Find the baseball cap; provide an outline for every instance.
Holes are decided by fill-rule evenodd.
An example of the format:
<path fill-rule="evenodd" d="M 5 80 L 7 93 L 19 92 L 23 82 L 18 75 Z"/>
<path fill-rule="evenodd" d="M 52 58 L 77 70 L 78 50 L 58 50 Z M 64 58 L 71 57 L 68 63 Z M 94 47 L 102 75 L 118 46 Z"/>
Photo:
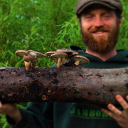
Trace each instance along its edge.
<path fill-rule="evenodd" d="M 113 10 L 115 10 L 119 12 L 121 14 L 123 10 L 123 8 L 120 0 L 79 0 L 76 6 L 76 14 L 77 16 L 81 14 L 83 10 L 84 10 L 91 5 L 95 4 L 99 4 L 107 7 Z"/>

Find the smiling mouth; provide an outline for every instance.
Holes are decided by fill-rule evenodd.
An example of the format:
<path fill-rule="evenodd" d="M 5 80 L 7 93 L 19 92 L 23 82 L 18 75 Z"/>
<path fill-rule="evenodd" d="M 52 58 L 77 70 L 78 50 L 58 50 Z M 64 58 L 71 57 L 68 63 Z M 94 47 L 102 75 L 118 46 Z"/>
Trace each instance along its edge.
<path fill-rule="evenodd" d="M 101 36 L 106 35 L 108 33 L 105 31 L 101 31 L 99 32 L 93 32 L 94 35 Z"/>
<path fill-rule="evenodd" d="M 93 32 L 96 33 L 104 33 L 102 32 Z"/>

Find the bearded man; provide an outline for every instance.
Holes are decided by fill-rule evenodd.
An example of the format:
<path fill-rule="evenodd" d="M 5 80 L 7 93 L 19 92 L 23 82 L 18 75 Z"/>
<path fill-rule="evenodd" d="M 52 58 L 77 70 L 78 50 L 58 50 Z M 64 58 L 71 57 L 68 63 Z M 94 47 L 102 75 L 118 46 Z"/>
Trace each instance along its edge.
<path fill-rule="evenodd" d="M 80 103 L 60 103 L 56 102 L 36 103 L 30 103 L 27 109 L 18 108 L 14 105 L 8 104 L 4 104 L 0 103 L 0 113 L 7 114 L 7 119 L 10 124 L 13 128 L 122 128 L 128 128 L 128 95 L 125 101 L 120 94 L 115 97 L 118 102 L 119 102 L 123 109 L 124 110 L 120 110 L 110 103 L 108 106 L 108 110 L 104 109 L 100 110 L 100 108 Z M 117 68 L 128 67 L 128 51 L 124 50 L 116 50 L 115 46 L 118 39 L 119 29 L 122 23 L 121 15 L 123 10 L 122 11 L 122 6 L 120 0 L 79 0 L 76 7 L 76 14 L 78 17 L 84 44 L 88 47 L 86 50 L 80 48 L 76 46 L 70 46 L 71 49 L 79 52 L 79 54 L 85 56 L 90 60 L 90 64 L 81 64 L 87 68 Z"/>
<path fill-rule="evenodd" d="M 122 21 L 116 17 L 111 17 L 110 10 L 106 10 L 105 7 L 104 7 L 100 5 L 93 5 L 90 7 L 94 9 L 90 11 L 89 11 L 90 9 L 88 8 L 84 11 L 81 17 L 80 22 L 80 26 L 84 42 L 87 47 L 86 53 L 87 52 L 91 51 L 100 54 L 104 54 L 104 55 L 112 50 L 116 50 L 114 48 L 117 42 L 118 35 L 119 31 L 119 26 L 120 26 Z M 111 23 L 109 22 L 110 23 L 106 22 L 106 21 L 111 18 Z M 99 8 L 101 9 L 102 7 L 103 11 L 99 10 Z M 113 16 L 115 15 L 114 13 Z"/>

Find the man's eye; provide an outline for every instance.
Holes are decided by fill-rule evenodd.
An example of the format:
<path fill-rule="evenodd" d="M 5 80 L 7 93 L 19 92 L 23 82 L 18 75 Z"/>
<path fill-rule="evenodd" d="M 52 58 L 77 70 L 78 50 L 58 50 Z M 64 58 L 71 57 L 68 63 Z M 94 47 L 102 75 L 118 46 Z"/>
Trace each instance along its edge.
<path fill-rule="evenodd" d="M 110 15 L 105 15 L 105 17 L 110 17 Z"/>
<path fill-rule="evenodd" d="M 89 19 L 93 17 L 92 16 L 88 16 L 85 18 Z"/>

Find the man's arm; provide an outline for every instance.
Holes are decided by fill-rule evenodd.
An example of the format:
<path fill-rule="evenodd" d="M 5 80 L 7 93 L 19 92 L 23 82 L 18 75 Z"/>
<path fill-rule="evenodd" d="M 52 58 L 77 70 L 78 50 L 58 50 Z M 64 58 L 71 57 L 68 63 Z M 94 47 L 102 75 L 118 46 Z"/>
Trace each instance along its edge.
<path fill-rule="evenodd" d="M 0 101 L 0 113 L 3 114 L 7 115 L 14 120 L 15 124 L 16 123 L 20 121 L 22 117 L 21 118 L 21 114 L 18 107 L 14 104 L 2 104 Z"/>
<path fill-rule="evenodd" d="M 18 108 L 16 105 L 12 104 L 4 104 L 0 103 L 0 113 L 2 114 L 6 114 L 7 116 L 7 120 L 11 126 L 13 128 L 43 128 L 49 127 L 52 128 L 53 126 L 53 103 L 48 103 L 50 102 L 44 103 L 44 102 L 42 103 L 30 103 L 28 107 L 27 108 L 27 109 Z"/>
<path fill-rule="evenodd" d="M 45 127 L 50 126 L 52 127 L 53 123 L 52 122 L 52 115 L 51 115 L 48 117 L 45 116 L 45 110 L 46 109 L 42 109 L 44 108 L 42 107 L 47 105 L 44 103 L 32 103 L 29 105 L 27 109 L 23 109 L 19 108 L 14 104 L 2 104 L 0 101 L 0 113 L 3 114 L 7 115 L 7 120 L 12 127 L 17 128 L 31 128 L 29 127 L 34 128 L 41 128 L 39 127 L 43 128 L 47 128 Z M 35 68 L 32 63 L 24 62 L 25 64 L 25 68 L 30 70 L 34 68 Z M 51 114 L 52 112 L 52 105 L 49 103 L 47 103 L 48 108 L 51 108 Z M 50 111 L 49 109 L 48 111 Z M 44 112 L 42 112 L 43 110 Z"/>

